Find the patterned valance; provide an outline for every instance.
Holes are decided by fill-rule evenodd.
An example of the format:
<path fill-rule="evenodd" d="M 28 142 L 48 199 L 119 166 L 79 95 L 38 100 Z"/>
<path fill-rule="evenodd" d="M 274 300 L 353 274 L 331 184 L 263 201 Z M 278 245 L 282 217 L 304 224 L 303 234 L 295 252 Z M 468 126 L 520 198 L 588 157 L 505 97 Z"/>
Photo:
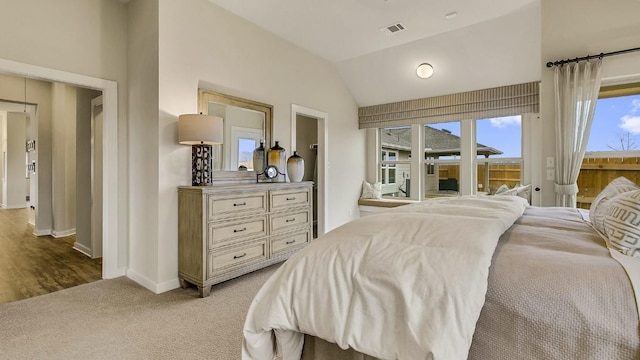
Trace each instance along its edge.
<path fill-rule="evenodd" d="M 364 107 L 359 108 L 359 128 L 374 128 L 455 121 L 467 119 L 479 119 L 517 115 L 527 113 L 539 113 L 539 82 L 526 83 L 433 97 Z"/>

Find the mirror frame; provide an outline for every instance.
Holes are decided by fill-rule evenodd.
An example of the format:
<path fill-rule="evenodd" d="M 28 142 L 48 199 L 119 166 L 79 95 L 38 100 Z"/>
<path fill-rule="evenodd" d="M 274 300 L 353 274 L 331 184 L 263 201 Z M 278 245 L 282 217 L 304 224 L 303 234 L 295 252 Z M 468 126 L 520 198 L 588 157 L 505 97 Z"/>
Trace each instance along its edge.
<path fill-rule="evenodd" d="M 268 104 L 233 96 L 215 92 L 203 89 L 199 89 L 198 96 L 198 108 L 200 113 L 208 115 L 208 104 L 212 102 L 218 104 L 229 105 L 261 112 L 265 113 L 265 148 L 270 147 L 272 136 L 272 126 L 273 106 Z M 256 181 L 256 171 L 220 170 L 213 170 L 212 174 L 213 181 L 228 181 L 251 180 Z"/>

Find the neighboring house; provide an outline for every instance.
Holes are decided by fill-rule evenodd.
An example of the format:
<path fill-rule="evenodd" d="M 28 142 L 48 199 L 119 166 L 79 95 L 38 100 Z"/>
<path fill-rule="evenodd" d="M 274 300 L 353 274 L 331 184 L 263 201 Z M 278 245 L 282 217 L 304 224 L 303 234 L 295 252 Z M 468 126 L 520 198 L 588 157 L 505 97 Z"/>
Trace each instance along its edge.
<path fill-rule="evenodd" d="M 424 141 L 425 145 L 424 154 L 425 159 L 438 159 L 442 157 L 455 157 L 460 155 L 461 138 L 444 129 L 438 129 L 424 125 Z M 380 130 L 380 137 L 382 152 L 381 161 L 409 160 L 411 153 L 411 127 L 400 127 L 398 128 L 388 128 Z M 410 164 L 383 164 L 380 175 L 383 196 L 408 197 L 410 193 Z M 425 187 L 427 192 L 451 191 L 458 192 L 457 179 L 453 178 L 440 179 L 439 174 L 439 164 L 429 165 Z M 476 143 L 476 153 L 487 158 L 493 155 L 499 155 L 503 152 L 492 147 Z"/>
<path fill-rule="evenodd" d="M 116 269 L 105 277 L 128 276 L 152 291 L 162 292 L 179 287 L 177 275 L 177 186 L 190 184 L 190 149 L 177 143 L 177 115 L 197 112 L 197 90 L 201 87 L 274 105 L 274 138 L 290 149 L 292 105 L 300 105 L 330 114 L 325 128 L 328 184 L 326 205 L 329 209 L 325 231 L 354 219 L 362 181 L 377 170 L 368 168 L 366 132 L 358 128 L 358 107 L 373 104 L 358 104 L 341 69 L 358 67 L 346 60 L 333 63 L 285 40 L 205 0 L 133 0 L 126 2 L 113 0 L 1 0 L 3 16 L 0 43 L 0 72 L 41 79 L 62 74 L 69 83 L 101 90 L 99 79 L 117 83 L 117 93 L 110 87 L 105 100 L 106 139 L 111 149 L 106 155 L 105 226 L 110 235 L 104 240 L 112 256 L 102 261 Z M 380 79 L 375 86 L 389 94 L 379 103 L 406 100 L 395 98 L 405 88 L 424 88 L 440 96 L 445 85 L 456 84 L 460 92 L 528 82 L 540 82 L 540 117 L 524 131 L 523 142 L 535 156 L 523 158 L 524 170 L 542 190 L 534 195 L 534 205 L 551 206 L 555 204 L 554 179 L 546 179 L 546 158 L 555 156 L 553 72 L 545 67 L 545 61 L 638 47 L 640 23 L 637 13 L 638 1 L 605 2 L 598 0 L 533 0 L 526 18 L 538 26 L 533 30 L 521 28 L 522 13 L 515 19 L 506 13 L 500 20 L 476 24 L 471 28 L 450 31 L 437 36 L 438 43 L 428 43 L 414 55 L 421 61 L 433 48 L 447 49 L 448 58 L 434 59 L 435 76 L 415 84 L 416 75 L 402 73 L 395 50 L 374 61 L 377 71 L 364 73 L 363 77 L 375 77 L 378 72 L 389 71 L 389 77 Z M 602 74 L 605 79 L 624 79 L 640 74 L 640 52 L 608 58 Z M 10 102 L 21 103 L 35 94 L 23 92 L 22 82 L 0 85 L 12 87 Z M 50 145 L 52 128 L 39 128 L 38 149 Z M 404 86 L 389 86 L 386 79 L 408 81 Z M 38 167 L 39 176 L 57 176 L 45 168 Z M 513 60 L 523 52 L 529 54 L 524 62 Z M 57 163 L 53 152 L 49 168 Z M 327 46 L 341 46 L 339 39 Z"/>

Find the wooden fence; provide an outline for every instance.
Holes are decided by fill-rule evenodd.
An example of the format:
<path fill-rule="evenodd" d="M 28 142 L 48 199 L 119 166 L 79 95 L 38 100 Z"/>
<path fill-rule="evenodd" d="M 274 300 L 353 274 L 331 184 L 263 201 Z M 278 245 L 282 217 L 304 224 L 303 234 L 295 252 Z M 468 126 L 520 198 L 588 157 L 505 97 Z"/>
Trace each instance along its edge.
<path fill-rule="evenodd" d="M 520 177 L 520 165 L 512 164 L 493 164 L 489 165 L 489 171 L 487 175 L 486 170 L 486 164 L 478 165 L 477 176 L 478 191 L 489 192 L 494 192 L 500 185 L 505 184 L 511 188 L 521 182 Z M 439 165 L 439 179 L 456 178 L 459 182 L 460 178 L 459 165 Z M 488 185 L 487 182 L 487 176 L 488 178 Z"/>
<path fill-rule="evenodd" d="M 579 207 L 588 209 L 593 200 L 604 187 L 617 177 L 623 176 L 637 184 L 640 184 L 640 157 L 629 157 L 625 158 L 617 157 L 602 158 L 585 158 L 583 162 L 577 182 L 579 190 L 577 201 Z"/>
<path fill-rule="evenodd" d="M 583 162 L 577 182 L 579 190 L 577 201 L 579 207 L 588 209 L 592 201 L 605 186 L 617 177 L 623 176 L 637 184 L 640 184 L 640 157 L 599 157 L 597 158 L 585 158 Z M 490 165 L 488 189 L 485 179 L 485 164 L 478 165 L 478 184 L 483 184 L 482 188 L 479 187 L 478 191 L 495 191 L 500 185 L 505 184 L 510 187 L 520 183 L 520 166 L 511 164 L 509 165 L 495 164 Z M 459 179 L 459 166 L 455 165 L 439 165 L 439 179 L 454 178 Z"/>

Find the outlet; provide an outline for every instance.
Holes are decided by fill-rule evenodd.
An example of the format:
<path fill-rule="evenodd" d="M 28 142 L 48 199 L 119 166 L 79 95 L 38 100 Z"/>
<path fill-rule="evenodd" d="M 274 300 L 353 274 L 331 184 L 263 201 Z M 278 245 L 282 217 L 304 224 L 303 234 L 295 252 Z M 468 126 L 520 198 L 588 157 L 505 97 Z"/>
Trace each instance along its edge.
<path fill-rule="evenodd" d="M 554 161 L 555 161 L 554 157 L 547 157 L 546 160 L 546 167 L 549 168 L 553 168 L 555 165 Z"/>
<path fill-rule="evenodd" d="M 555 173 L 554 169 L 547 169 L 547 173 L 546 178 L 548 180 L 555 180 Z"/>

